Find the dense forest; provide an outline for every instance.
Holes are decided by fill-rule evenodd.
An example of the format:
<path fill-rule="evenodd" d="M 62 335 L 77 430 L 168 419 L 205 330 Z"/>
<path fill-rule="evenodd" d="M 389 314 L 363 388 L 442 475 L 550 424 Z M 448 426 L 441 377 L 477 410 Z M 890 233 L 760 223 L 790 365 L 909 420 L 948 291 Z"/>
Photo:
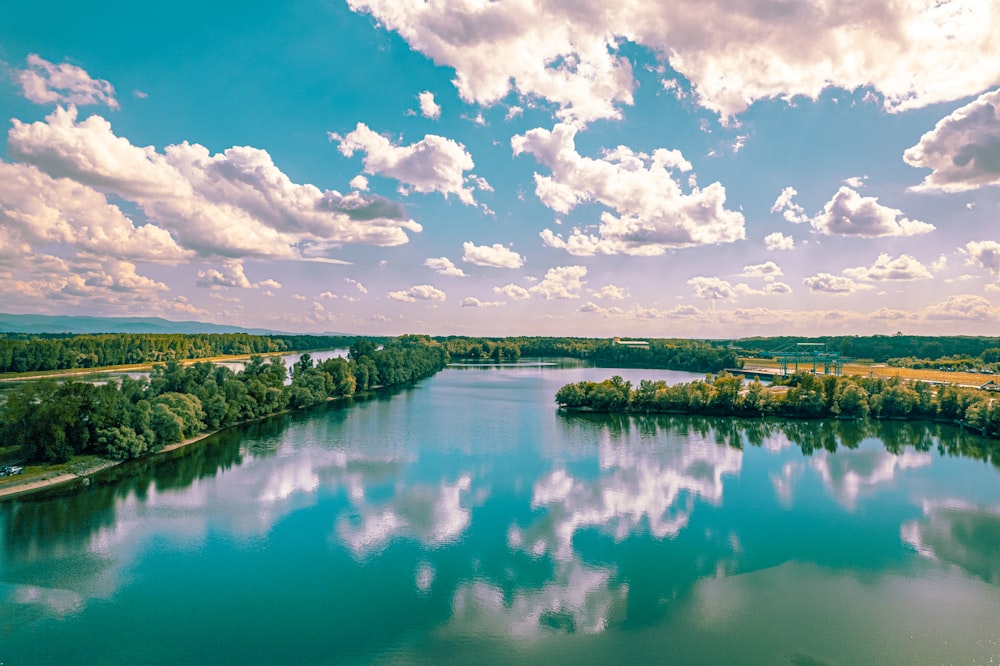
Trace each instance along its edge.
<path fill-rule="evenodd" d="M 321 403 L 331 397 L 344 396 L 379 386 L 393 386 L 429 376 L 446 367 L 447 349 L 425 336 L 404 336 L 386 340 L 381 348 L 371 339 L 358 339 L 352 344 L 347 358 L 331 358 L 316 364 L 307 353 L 289 370 L 282 359 L 253 355 L 240 372 L 202 361 L 185 367 L 175 360 L 155 365 L 148 380 L 123 377 L 120 383 L 57 382 L 50 380 L 32 381 L 9 393 L 0 410 L 0 441 L 6 447 L 17 446 L 26 462 L 62 462 L 77 454 L 92 454 L 120 460 L 141 456 L 203 432 L 253 420 L 290 408 L 300 408 Z"/>
<path fill-rule="evenodd" d="M 1000 338 L 961 336 L 875 336 L 838 336 L 811 338 L 775 337 L 728 340 L 645 339 L 647 346 L 620 344 L 605 338 L 559 337 L 485 337 L 443 336 L 434 338 L 455 360 L 509 362 L 525 357 L 563 357 L 586 358 L 600 367 L 639 367 L 710 372 L 740 367 L 739 356 L 770 357 L 772 352 L 804 341 L 826 343 L 826 350 L 856 359 L 877 361 L 905 367 L 951 370 L 1000 371 Z M 214 334 L 138 334 L 124 333 L 91 335 L 0 333 L 0 373 L 32 372 L 209 358 L 224 355 L 248 355 L 346 347 L 358 336 Z M 388 338 L 369 337 L 377 345 Z"/>
<path fill-rule="evenodd" d="M 436 339 L 446 345 L 452 359 L 472 361 L 481 360 L 503 361 L 517 360 L 523 357 L 567 357 L 586 358 L 599 367 L 635 367 L 703 372 L 717 372 L 723 369 L 740 367 L 738 355 L 729 348 L 702 341 L 675 339 L 660 339 L 644 340 L 645 346 L 633 346 L 606 339 L 584 338 L 536 338 L 528 337 L 494 338 L 449 337 Z"/>
<path fill-rule="evenodd" d="M 745 384 L 742 376 L 723 373 L 706 379 L 669 386 L 663 381 L 642 380 L 637 388 L 618 376 L 599 382 L 587 381 L 564 385 L 556 394 L 555 400 L 561 407 L 613 413 L 682 413 L 686 414 L 757 417 L 767 415 L 796 418 L 838 417 L 842 418 L 915 419 L 942 420 L 966 424 L 993 438 L 1000 438 L 1000 403 L 995 393 L 946 385 L 933 385 L 922 382 L 904 382 L 897 378 L 865 377 L 820 377 L 807 372 L 793 374 L 782 386 L 768 387 L 757 381 Z"/>
<path fill-rule="evenodd" d="M 890 336 L 883 335 L 865 336 L 832 336 L 811 338 L 791 337 L 757 337 L 737 339 L 728 341 L 744 355 L 767 358 L 771 356 L 770 352 L 802 342 L 825 343 L 827 352 L 836 352 L 855 359 L 885 363 L 897 359 L 937 361 L 947 357 L 953 359 L 973 359 L 982 358 L 984 354 L 994 363 L 1000 360 L 1000 338 L 975 336 L 917 336 L 897 334 Z"/>
<path fill-rule="evenodd" d="M 226 355 L 244 355 L 347 347 L 356 337 L 324 336 L 264 336 L 244 334 L 150 334 L 48 335 L 7 333 L 0 335 L 0 373 L 75 369 L 205 358 Z M 378 343 L 382 338 L 372 338 Z"/>

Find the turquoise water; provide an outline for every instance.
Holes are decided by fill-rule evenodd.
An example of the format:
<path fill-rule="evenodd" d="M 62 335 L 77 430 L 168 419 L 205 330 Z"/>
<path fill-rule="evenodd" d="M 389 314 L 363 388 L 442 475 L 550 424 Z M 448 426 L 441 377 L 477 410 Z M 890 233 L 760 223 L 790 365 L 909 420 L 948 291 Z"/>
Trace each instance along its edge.
<path fill-rule="evenodd" d="M 931 664 L 1000 662 L 1000 479 L 997 466 L 948 451 L 974 448 L 982 440 L 947 426 L 889 423 L 871 431 L 841 422 L 761 422 L 670 417 L 645 418 L 559 415 L 552 400 L 556 389 L 568 382 L 620 374 L 636 383 L 642 378 L 689 381 L 688 373 L 538 366 L 449 368 L 413 387 L 367 400 L 283 416 L 222 434 L 153 462 L 141 461 L 73 493 L 0 504 L 0 664 L 562 663 Z"/>

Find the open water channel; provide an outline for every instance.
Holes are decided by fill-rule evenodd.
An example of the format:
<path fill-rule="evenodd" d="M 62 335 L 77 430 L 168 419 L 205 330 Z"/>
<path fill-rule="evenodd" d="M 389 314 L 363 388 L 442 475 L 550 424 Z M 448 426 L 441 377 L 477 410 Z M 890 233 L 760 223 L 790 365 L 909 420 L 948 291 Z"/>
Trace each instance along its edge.
<path fill-rule="evenodd" d="M 695 379 L 688 373 L 527 364 L 515 367 L 453 367 L 403 390 L 284 416 L 218 434 L 192 447 L 122 467 L 84 488 L 0 504 L 0 664 L 21 664 L 570 663 L 912 664 L 999 663 L 1000 654 L 1000 472 L 994 464 L 955 453 L 976 450 L 984 441 L 951 426 L 893 423 L 868 428 L 855 423 L 717 420 L 685 417 L 620 417 L 558 414 L 552 396 L 566 382 L 609 377 Z"/>

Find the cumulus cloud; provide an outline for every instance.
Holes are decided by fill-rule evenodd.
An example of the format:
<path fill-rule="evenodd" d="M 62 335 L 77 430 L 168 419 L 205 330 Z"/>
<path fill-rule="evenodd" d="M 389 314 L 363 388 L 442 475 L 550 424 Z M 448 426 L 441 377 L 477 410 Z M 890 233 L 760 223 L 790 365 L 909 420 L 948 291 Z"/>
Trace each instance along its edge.
<path fill-rule="evenodd" d="M 446 300 L 446 293 L 430 285 L 415 285 L 406 290 L 392 291 L 388 293 L 389 298 L 399 301 L 408 302 L 413 302 L 420 300 L 442 301 Z"/>
<path fill-rule="evenodd" d="M 112 109 L 119 109 L 113 85 L 106 80 L 94 79 L 82 68 L 68 63 L 56 65 L 35 54 L 30 54 L 26 59 L 27 68 L 16 72 L 16 77 L 23 96 L 37 104 L 105 105 Z"/>
<path fill-rule="evenodd" d="M 586 267 L 577 265 L 556 267 L 549 269 L 541 281 L 529 288 L 529 291 L 546 299 L 574 299 L 579 298 L 579 293 L 583 286 L 587 271 Z"/>
<path fill-rule="evenodd" d="M 785 250 L 790 250 L 794 248 L 794 239 L 779 232 L 774 232 L 764 237 L 765 247 L 766 251 Z"/>
<path fill-rule="evenodd" d="M 469 0 L 402 3 L 392 0 L 348 0 L 352 10 L 370 13 L 386 28 L 397 32 L 416 50 L 455 71 L 454 83 L 464 101 L 491 106 L 512 94 L 547 100 L 556 106 L 558 118 L 580 121 L 620 117 L 620 106 L 632 104 L 635 84 L 631 63 L 621 48 L 626 40 L 650 49 L 690 82 L 694 101 L 728 119 L 759 99 L 804 96 L 814 99 L 827 87 L 871 88 L 886 111 L 902 111 L 979 93 L 999 82 L 995 66 L 969 67 L 968 62 L 1000 62 L 1000 46 L 995 38 L 1000 22 L 991 4 L 980 0 L 918 1 L 903 3 L 830 3 L 814 0 L 791 3 L 735 3 L 718 0 L 680 0 L 668 3 L 627 0 L 582 11 L 574 3 L 484 2 Z"/>
<path fill-rule="evenodd" d="M 431 119 L 436 119 L 440 118 L 441 108 L 435 101 L 434 95 L 429 91 L 426 91 L 419 93 L 418 97 L 421 113 L 425 117 Z"/>
<path fill-rule="evenodd" d="M 763 292 L 766 294 L 775 295 L 780 295 L 792 293 L 791 286 L 784 282 L 777 281 L 770 277 L 768 277 L 763 288 Z"/>
<path fill-rule="evenodd" d="M 850 235 L 868 238 L 895 236 L 906 236 L 927 233 L 935 229 L 934 225 L 920 221 L 907 219 L 900 210 L 878 204 L 878 197 L 863 197 L 850 187 L 842 186 L 821 211 L 811 218 L 804 214 L 802 208 L 792 200 L 796 193 L 793 188 L 786 188 L 770 210 L 774 213 L 782 212 L 786 220 L 797 223 L 808 222 L 816 232 L 827 235 Z"/>
<path fill-rule="evenodd" d="M 926 308 L 923 312 L 923 316 L 932 320 L 966 320 L 992 322 L 998 319 L 997 309 L 986 299 L 977 295 L 954 295 L 942 302 Z"/>
<path fill-rule="evenodd" d="M 491 246 L 478 246 L 471 242 L 464 242 L 463 247 L 463 261 L 479 266 L 501 268 L 520 268 L 524 263 L 524 258 L 516 252 L 500 244 L 495 244 Z"/>
<path fill-rule="evenodd" d="M 409 145 L 395 145 L 387 138 L 375 132 L 363 123 L 358 123 L 355 129 L 344 137 L 334 133 L 328 134 L 331 140 L 338 142 L 340 152 L 349 158 L 357 152 L 364 152 L 363 162 L 365 173 L 393 178 L 420 193 L 438 192 L 447 197 L 453 193 L 466 205 L 476 205 L 472 187 L 479 184 L 477 180 L 470 186 L 464 173 L 474 168 L 474 162 L 462 144 L 441 136 L 429 134 L 419 141 Z"/>
<path fill-rule="evenodd" d="M 494 287 L 494 293 L 503 295 L 512 300 L 526 300 L 530 298 L 530 292 L 523 287 L 512 283 L 502 286 Z"/>
<path fill-rule="evenodd" d="M 474 297 L 466 297 L 460 303 L 461 307 L 479 308 L 496 307 L 507 305 L 505 301 L 482 301 Z"/>
<path fill-rule="evenodd" d="M 780 267 L 772 261 L 768 261 L 761 264 L 751 265 L 744 266 L 741 275 L 747 277 L 754 277 L 781 276 L 783 273 Z"/>
<path fill-rule="evenodd" d="M 1000 243 L 988 240 L 986 241 L 972 241 L 966 244 L 965 248 L 960 248 L 960 252 L 967 256 L 967 263 L 971 265 L 978 264 L 996 279 L 1000 279 Z"/>
<path fill-rule="evenodd" d="M 363 175 L 359 174 L 353 178 L 349 181 L 349 185 L 352 189 L 360 191 L 367 191 L 369 188 L 369 183 L 367 178 Z"/>
<path fill-rule="evenodd" d="M 835 275 L 823 272 L 803 279 L 803 284 L 808 287 L 811 291 L 819 293 L 828 293 L 840 295 L 844 295 L 851 294 L 864 289 L 871 289 L 872 285 L 860 283 L 848 277 Z"/>
<path fill-rule="evenodd" d="M 10 164 L 0 160 L 0 228 L 28 246 L 56 243 L 70 244 L 82 251 L 99 255 L 148 262 L 175 263 L 191 257 L 192 253 L 181 248 L 168 231 L 153 224 L 137 226 L 100 192 L 67 178 L 54 178 L 28 164 Z"/>
<path fill-rule="evenodd" d="M 199 287 L 222 287 L 251 288 L 252 284 L 245 274 L 244 268 L 241 262 L 237 261 L 231 261 L 224 264 L 221 271 L 216 269 L 199 270 L 197 276 L 196 285 Z"/>
<path fill-rule="evenodd" d="M 460 277 L 466 277 L 466 273 L 462 269 L 458 267 L 449 259 L 445 257 L 440 257 L 436 258 L 429 258 L 425 260 L 424 265 L 441 275 Z"/>
<path fill-rule="evenodd" d="M 344 281 L 349 284 L 353 286 L 360 292 L 367 295 L 368 291 L 367 288 L 359 281 L 351 278 L 345 278 Z"/>
<path fill-rule="evenodd" d="M 771 214 L 781 212 L 785 220 L 792 223 L 797 223 L 807 222 L 809 218 L 802 207 L 793 200 L 797 194 L 797 190 L 793 187 L 789 186 L 784 188 L 770 209 Z"/>
<path fill-rule="evenodd" d="M 353 192 L 347 195 L 294 183 L 273 164 L 268 152 L 250 147 L 234 147 L 214 156 L 203 145 L 183 143 L 169 146 L 161 153 L 152 147 L 140 148 L 113 133 L 109 122 L 96 114 L 78 123 L 76 107 L 58 108 L 42 122 L 26 124 L 14 119 L 8 134 L 8 153 L 23 163 L 30 163 L 53 178 L 65 178 L 136 203 L 148 218 L 170 233 L 182 247 L 202 255 L 230 257 L 258 256 L 294 258 L 308 251 L 317 254 L 347 242 L 387 246 L 409 242 L 405 231 L 420 232 L 421 226 L 409 219 L 401 205 L 383 198 Z"/>
<path fill-rule="evenodd" d="M 609 284 L 602 287 L 598 290 L 592 290 L 590 293 L 597 298 L 600 298 L 612 300 L 625 300 L 628 296 L 628 291 L 624 288 L 611 284 Z"/>
<path fill-rule="evenodd" d="M 773 274 L 763 275 L 765 279 L 764 288 L 756 289 L 745 283 L 733 284 L 726 280 L 713 276 L 697 276 L 688 280 L 687 284 L 692 286 L 697 297 L 708 300 L 735 300 L 739 295 L 748 296 L 779 295 L 791 293 L 791 287 L 784 283 L 775 281 Z"/>
<path fill-rule="evenodd" d="M 170 290 L 166 284 L 138 273 L 135 263 L 112 258 L 73 257 L 65 259 L 42 253 L 34 253 L 24 257 L 13 258 L 17 269 L 16 274 L 3 271 L 3 265 L 10 261 L 0 261 L 0 289 L 5 305 L 34 309 L 50 307 L 60 308 L 83 305 L 103 311 L 118 310 L 146 313 L 159 313 L 176 309 L 177 302 L 160 299 L 160 293 Z"/>
<path fill-rule="evenodd" d="M 546 228 L 541 234 L 544 243 L 579 256 L 602 254 L 660 255 L 672 248 L 736 241 L 745 238 L 744 218 L 741 213 L 725 209 L 726 190 L 718 181 L 702 189 L 693 184 L 686 195 L 672 172 L 689 172 L 693 166 L 677 150 L 657 149 L 651 154 L 635 152 L 623 145 L 605 152 L 601 159 L 583 157 L 575 149 L 576 127 L 559 123 L 552 131 L 537 128 L 511 138 L 514 154 L 529 153 L 552 171 L 550 177 L 535 173 L 535 192 L 544 205 L 559 213 L 567 213 L 579 205 L 593 202 L 614 210 L 602 212 L 596 235 L 575 227 L 566 239 Z"/>
<path fill-rule="evenodd" d="M 731 300 L 736 298 L 736 292 L 732 285 L 727 281 L 717 277 L 696 276 L 686 282 L 693 287 L 698 298 L 710 300 Z"/>
<path fill-rule="evenodd" d="M 204 270 L 199 270 L 197 274 L 196 286 L 206 288 L 217 288 L 221 287 L 251 289 L 278 289 L 282 287 L 281 283 L 273 279 L 266 279 L 256 283 L 251 282 L 246 274 L 241 260 L 230 260 L 223 263 L 220 269 L 211 268 Z"/>
<path fill-rule="evenodd" d="M 904 152 L 904 160 L 912 166 L 933 169 L 917 189 L 952 191 L 969 190 L 988 185 L 1000 185 L 1000 89 L 983 94 L 972 102 L 956 110 L 936 124 L 934 129 L 923 135 L 918 143 Z"/>
<path fill-rule="evenodd" d="M 904 254 L 894 259 L 888 253 L 881 253 L 871 267 L 864 267 L 848 268 L 843 271 L 844 275 L 856 280 L 867 281 L 909 281 L 923 279 L 929 279 L 933 277 L 929 270 L 912 256 Z"/>

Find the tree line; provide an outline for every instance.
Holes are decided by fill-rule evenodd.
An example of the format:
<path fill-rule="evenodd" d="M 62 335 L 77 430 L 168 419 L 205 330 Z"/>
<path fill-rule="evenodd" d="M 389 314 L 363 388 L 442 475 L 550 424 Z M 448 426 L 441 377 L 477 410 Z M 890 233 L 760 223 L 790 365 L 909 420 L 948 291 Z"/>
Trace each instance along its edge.
<path fill-rule="evenodd" d="M 17 446 L 26 462 L 63 462 L 78 454 L 91 454 L 121 460 L 139 457 L 203 432 L 253 420 L 290 408 L 301 408 L 376 387 L 398 385 L 432 375 L 446 366 L 448 358 L 445 348 L 425 336 L 401 336 L 379 346 L 369 339 L 358 339 L 351 346 L 347 358 L 333 358 L 317 363 L 306 353 L 289 371 L 282 359 L 253 355 L 240 371 L 203 361 L 185 367 L 175 360 L 153 366 L 148 379 L 123 377 L 120 382 L 97 383 L 45 380 L 29 382 L 9 393 L 0 410 L 0 441 L 5 447 Z"/>
<path fill-rule="evenodd" d="M 906 358 L 934 361 L 947 357 L 970 358 L 980 357 L 988 350 L 992 350 L 987 356 L 994 362 L 1000 361 L 1000 338 L 980 336 L 920 336 L 896 334 L 892 335 L 852 336 L 828 336 L 809 338 L 783 336 L 734 339 L 730 342 L 748 355 L 767 357 L 769 352 L 801 342 L 824 343 L 828 352 L 836 352 L 852 358 L 882 362 Z"/>
<path fill-rule="evenodd" d="M 617 375 L 601 382 L 585 381 L 563 385 L 556 394 L 555 401 L 562 408 L 613 413 L 675 413 L 700 415 L 757 417 L 769 415 L 792 418 L 836 418 L 861 419 L 869 416 L 879 419 L 918 420 L 941 420 L 966 424 L 979 430 L 986 436 L 1000 439 L 1000 400 L 991 392 L 945 385 L 933 385 L 923 382 L 903 382 L 897 377 L 820 377 L 808 372 L 798 372 L 779 386 L 767 387 L 757 380 L 745 384 L 743 376 L 724 373 L 701 380 L 667 386 L 665 381 L 641 380 L 637 389 Z"/>
<path fill-rule="evenodd" d="M 264 354 L 317 349 L 347 347 L 356 338 L 341 336 L 266 336 L 237 333 L 227 334 L 132 334 L 126 333 L 87 335 L 47 335 L 7 333 L 0 335 L 0 373 L 75 369 L 205 358 L 226 355 Z M 379 343 L 383 339 L 372 339 Z"/>
<path fill-rule="evenodd" d="M 646 346 L 634 346 L 607 339 L 593 338 L 510 337 L 502 338 L 480 338 L 452 336 L 436 339 L 447 346 L 451 359 L 472 360 L 515 361 L 523 357 L 558 357 L 585 358 L 599 367 L 636 367 L 709 372 L 717 372 L 723 369 L 740 367 L 740 362 L 736 352 L 727 346 L 699 340 L 669 339 L 645 339 Z"/>

